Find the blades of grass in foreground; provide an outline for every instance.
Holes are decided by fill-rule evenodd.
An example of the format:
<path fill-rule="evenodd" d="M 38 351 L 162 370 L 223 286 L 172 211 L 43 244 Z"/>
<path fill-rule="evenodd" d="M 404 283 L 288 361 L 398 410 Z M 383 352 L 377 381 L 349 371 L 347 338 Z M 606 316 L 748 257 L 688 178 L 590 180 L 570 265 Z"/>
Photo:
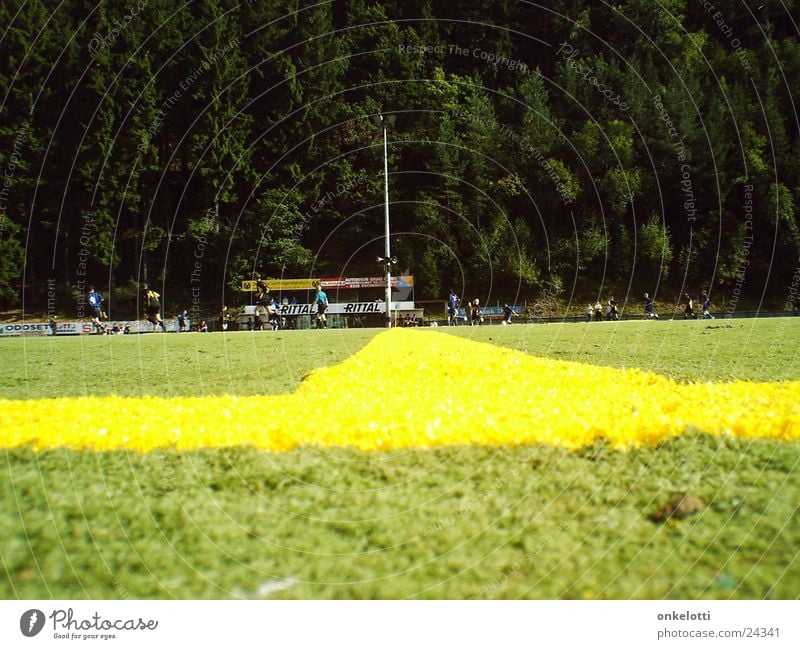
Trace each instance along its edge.
<path fill-rule="evenodd" d="M 243 449 L 152 454 L 6 451 L 1 473 L 0 548 L 4 570 L 0 574 L 0 597 L 182 598 L 273 597 L 305 598 L 508 597 L 553 598 L 797 598 L 800 594 L 800 528 L 795 523 L 800 491 L 800 445 L 764 441 L 746 442 L 689 435 L 660 446 L 620 454 L 601 445 L 574 452 L 540 446 L 511 449 L 464 447 L 390 453 L 304 449 L 278 455 Z M 704 509 L 685 518 L 654 522 L 650 514 L 681 492 L 703 501 Z"/>

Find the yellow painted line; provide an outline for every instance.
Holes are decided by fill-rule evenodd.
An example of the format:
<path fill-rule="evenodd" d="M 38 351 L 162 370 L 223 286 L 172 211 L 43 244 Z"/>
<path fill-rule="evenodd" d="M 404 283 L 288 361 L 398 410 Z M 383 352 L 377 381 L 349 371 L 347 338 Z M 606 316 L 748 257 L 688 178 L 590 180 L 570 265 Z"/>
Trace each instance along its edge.
<path fill-rule="evenodd" d="M 466 444 L 511 445 L 543 443 L 576 449 L 604 437 L 616 448 L 658 443 L 692 427 L 711 434 L 739 437 L 800 440 L 800 381 L 773 383 L 732 382 L 682 385 L 662 376 L 635 369 L 625 370 L 533 357 L 520 352 L 430 331 L 396 329 L 377 336 L 362 350 L 339 365 L 314 371 L 293 394 L 276 396 L 169 398 L 86 397 L 27 401 L 0 401 L 0 447 L 151 450 L 160 448 L 189 449 L 249 445 L 269 451 L 286 451 L 302 445 L 354 447 L 367 450 Z"/>

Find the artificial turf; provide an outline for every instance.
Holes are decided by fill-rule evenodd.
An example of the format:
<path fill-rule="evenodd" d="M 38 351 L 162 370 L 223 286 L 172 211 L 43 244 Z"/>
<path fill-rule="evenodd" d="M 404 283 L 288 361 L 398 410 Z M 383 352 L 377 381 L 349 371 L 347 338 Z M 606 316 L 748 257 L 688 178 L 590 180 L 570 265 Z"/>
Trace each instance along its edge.
<path fill-rule="evenodd" d="M 123 336 L 89 336 L 0 339 L 0 398 L 24 399 L 102 395 L 137 396 L 152 395 L 168 397 L 179 396 L 277 394 L 294 390 L 307 373 L 317 367 L 337 363 L 360 350 L 380 329 L 352 329 L 351 330 L 205 333 L 153 333 Z"/>
<path fill-rule="evenodd" d="M 551 598 L 796 598 L 800 593 L 800 526 L 795 525 L 800 486 L 798 445 L 763 441 L 745 443 L 694 436 L 624 454 L 597 447 L 574 453 L 550 447 L 458 447 L 391 454 L 308 450 L 273 455 L 246 449 L 151 454 L 8 451 L 2 471 L 3 503 L 0 537 L 5 574 L 0 582 L 0 596 L 32 598 L 163 598 L 293 597 L 302 598 L 495 598 L 518 597 Z M 648 517 L 668 498 L 683 491 L 703 500 L 709 506 L 693 517 L 656 524 Z"/>
<path fill-rule="evenodd" d="M 800 444 L 784 442 L 741 441 L 690 434 L 658 446 L 618 453 L 600 444 L 575 452 L 549 447 L 456 447 L 386 453 L 306 448 L 286 453 L 265 453 L 246 448 L 153 453 L 4 450 L 0 473 L 0 596 L 7 598 L 283 597 L 614 598 L 795 598 L 800 596 L 800 528 L 795 524 L 800 496 Z M 334 363 L 360 349 L 375 330 L 214 335 L 147 335 L 138 337 L 0 340 L 0 397 L 15 399 L 84 394 L 247 394 L 289 391 L 315 366 Z M 649 368 L 681 380 L 798 379 L 797 347 L 800 319 L 698 322 L 604 323 L 468 328 L 448 332 L 544 355 L 608 365 Z M 687 518 L 655 522 L 650 516 L 666 502 L 683 492 L 701 500 L 706 507 Z M 469 427 L 470 413 L 464 412 L 453 423 Z M 612 411 L 596 415 L 614 420 Z"/>

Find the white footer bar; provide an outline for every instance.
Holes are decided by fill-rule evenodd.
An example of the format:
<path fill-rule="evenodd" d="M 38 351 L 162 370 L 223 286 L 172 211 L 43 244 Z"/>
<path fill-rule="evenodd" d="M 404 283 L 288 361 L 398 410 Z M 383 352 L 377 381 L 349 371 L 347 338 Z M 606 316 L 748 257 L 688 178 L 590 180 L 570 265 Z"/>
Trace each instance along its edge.
<path fill-rule="evenodd" d="M 0 602 L 0 647 L 87 646 L 169 648 L 191 646 L 348 648 L 385 649 L 522 647 L 529 648 L 566 646 L 628 648 L 657 647 L 800 647 L 800 601 L 594 601 L 295 601 L 6 601 Z"/>

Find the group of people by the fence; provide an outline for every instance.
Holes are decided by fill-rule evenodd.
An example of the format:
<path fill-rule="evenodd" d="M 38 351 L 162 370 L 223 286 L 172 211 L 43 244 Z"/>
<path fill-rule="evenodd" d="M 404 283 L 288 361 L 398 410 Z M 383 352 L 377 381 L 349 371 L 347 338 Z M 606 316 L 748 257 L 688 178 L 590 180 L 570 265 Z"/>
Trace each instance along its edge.
<path fill-rule="evenodd" d="M 104 309 L 104 297 L 90 284 L 86 298 L 86 304 L 88 305 L 94 334 L 103 334 L 107 335 L 126 334 L 131 332 L 130 324 L 109 323 L 107 314 Z M 160 328 L 162 332 L 166 332 L 166 326 L 161 315 L 162 307 L 160 294 L 149 287 L 148 283 L 143 283 L 140 288 L 139 299 L 145 319 L 152 324 L 154 330 Z M 177 314 L 178 331 L 189 331 L 189 323 L 187 311 L 185 310 Z M 201 320 L 193 326 L 196 331 L 208 331 L 208 326 L 204 320 Z M 56 331 L 57 323 L 54 315 L 50 322 L 54 335 Z"/>
<path fill-rule="evenodd" d="M 415 314 L 407 314 L 398 319 L 397 326 L 406 327 L 420 327 L 424 325 L 423 319 Z"/>
<path fill-rule="evenodd" d="M 458 325 L 458 311 L 461 305 L 461 300 L 451 287 L 448 295 L 447 302 L 447 318 L 449 327 Z M 473 301 L 468 301 L 464 308 L 465 318 L 470 325 L 479 325 L 485 320 L 481 314 L 480 300 L 476 297 Z"/>
<path fill-rule="evenodd" d="M 254 318 L 252 328 L 256 330 L 271 329 L 296 328 L 296 318 L 280 316 L 281 303 L 271 297 L 267 283 L 256 274 L 256 294 Z M 104 299 L 94 286 L 89 286 L 86 298 L 95 334 L 114 334 L 129 333 L 129 326 L 123 328 L 116 324 L 108 325 L 103 305 Z M 147 283 L 143 283 L 140 290 L 140 300 L 146 320 L 153 325 L 153 330 L 159 328 L 166 333 L 166 327 L 161 315 L 161 303 L 160 294 L 149 287 Z M 584 314 L 586 322 L 597 321 L 617 321 L 621 318 L 620 307 L 612 295 L 604 305 L 599 299 L 593 304 L 587 304 Z M 715 319 L 710 311 L 711 301 L 707 290 L 702 290 L 698 301 L 702 309 L 702 317 L 695 309 L 695 301 L 688 293 L 684 293 L 681 303 L 684 319 Z M 317 308 L 313 318 L 317 329 L 327 329 L 328 296 L 318 282 L 315 286 L 314 304 Z M 478 326 L 487 321 L 479 299 L 475 298 L 463 305 L 463 318 L 469 326 Z M 446 308 L 448 326 L 459 325 L 459 312 L 463 303 L 452 287 L 447 297 Z M 190 328 L 187 311 L 183 310 L 176 316 L 179 332 L 189 331 L 208 332 L 209 327 L 205 320 L 200 320 Z M 644 317 L 648 319 L 659 319 L 653 299 L 647 292 L 643 294 Z M 502 324 L 510 324 L 516 314 L 513 308 L 506 303 L 502 311 Z M 416 316 L 405 316 L 398 325 L 405 326 L 421 326 L 423 320 Z M 223 307 L 220 317 L 221 330 L 226 330 L 228 322 L 227 307 Z M 55 318 L 51 318 L 51 326 L 55 333 Z M 288 300 L 284 298 L 283 304 L 289 304 Z"/>
<path fill-rule="evenodd" d="M 253 326 L 253 330 L 273 329 L 297 329 L 297 316 L 281 317 L 280 312 L 280 305 L 297 304 L 296 298 L 283 298 L 282 303 L 270 295 L 270 290 L 265 280 L 261 278 L 260 274 L 255 273 L 256 285 L 256 305 Z M 328 294 L 324 291 L 320 282 L 315 282 L 314 287 L 315 293 L 313 301 L 317 311 L 314 315 L 314 323 L 318 329 L 328 329 L 327 314 L 329 306 Z"/>
<path fill-rule="evenodd" d="M 598 299 L 594 305 L 588 304 L 585 311 L 585 318 L 587 322 L 593 321 L 603 321 L 605 315 L 605 319 L 609 321 L 615 321 L 620 319 L 620 314 L 617 302 L 613 296 L 608 301 L 604 307 Z"/>
<path fill-rule="evenodd" d="M 89 285 L 86 297 L 86 303 L 89 309 L 91 321 L 93 326 L 93 333 L 106 335 L 127 334 L 131 332 L 130 325 L 126 324 L 121 326 L 117 323 L 108 324 L 108 316 L 104 309 L 104 298 L 93 285 Z M 153 328 L 160 326 L 162 331 L 166 331 L 165 325 L 161 317 L 161 311 L 160 294 L 149 288 L 148 283 L 143 283 L 140 290 L 140 298 L 146 320 L 153 324 Z M 55 317 L 51 317 L 51 327 L 55 335 L 57 326 Z"/>
<path fill-rule="evenodd" d="M 697 319 L 698 315 L 695 309 L 695 303 L 689 292 L 684 292 L 682 300 L 677 301 L 679 305 L 682 305 L 682 311 L 684 319 Z M 703 289 L 700 293 L 699 302 L 701 305 L 703 319 L 715 319 L 715 316 L 710 313 L 711 303 L 709 294 L 707 290 Z M 659 315 L 656 312 L 653 300 L 648 293 L 644 293 L 644 306 L 645 316 L 649 319 L 659 319 Z"/>
<path fill-rule="evenodd" d="M 280 304 L 289 304 L 289 300 L 285 298 L 282 303 L 271 296 L 267 283 L 257 273 L 256 278 L 256 298 L 252 329 L 257 330 L 269 329 L 296 328 L 296 317 L 280 317 Z M 104 309 L 104 297 L 90 284 L 85 300 L 88 306 L 94 334 L 130 333 L 130 326 L 121 327 L 115 323 L 109 324 L 107 315 Z M 154 331 L 158 329 L 166 333 L 166 326 L 161 314 L 162 310 L 161 297 L 159 293 L 149 287 L 148 283 L 143 283 L 140 288 L 139 299 L 146 320 L 152 324 Z M 314 303 L 316 307 L 314 321 L 317 328 L 327 329 L 328 296 L 318 282 L 315 286 Z M 176 314 L 177 332 L 194 331 L 204 333 L 210 330 L 208 323 L 203 319 L 191 323 L 186 309 Z M 219 318 L 220 330 L 227 330 L 230 319 L 227 307 L 223 306 Z M 57 320 L 54 315 L 49 321 L 54 334 L 57 327 Z M 291 303 L 296 304 L 297 300 L 292 298 Z"/>
<path fill-rule="evenodd" d="M 620 311 L 616 301 L 612 295 L 604 306 L 598 299 L 594 305 L 588 304 L 585 310 L 585 318 L 586 322 L 595 321 L 615 321 L 620 319 Z M 687 291 L 677 303 L 681 306 L 684 319 L 698 319 L 698 314 L 695 309 L 695 301 Z M 648 319 L 660 319 L 655 307 L 654 300 L 647 292 L 643 296 L 644 316 Z M 702 307 L 702 319 L 715 319 L 710 311 L 711 303 L 708 291 L 704 289 L 700 294 L 699 302 Z"/>
<path fill-rule="evenodd" d="M 485 323 L 486 318 L 480 304 L 479 297 L 468 301 L 464 307 L 464 318 L 467 324 L 471 326 L 479 326 Z M 459 312 L 462 302 L 455 290 L 451 288 L 447 297 L 446 309 L 448 326 L 454 326 L 458 325 Z M 511 324 L 512 317 L 516 314 L 511 306 L 507 303 L 503 306 L 502 324 L 506 325 Z"/>
<path fill-rule="evenodd" d="M 593 304 L 587 304 L 584 312 L 585 322 L 600 321 L 618 321 L 621 317 L 620 305 L 612 295 L 604 305 L 599 299 Z M 699 317 L 706 319 L 715 319 L 710 311 L 711 307 L 711 301 L 707 290 L 702 290 L 698 301 L 702 307 L 702 316 L 699 316 L 695 308 L 695 301 L 688 293 L 684 293 L 681 305 L 684 319 L 695 319 Z M 459 324 L 459 311 L 462 307 L 462 302 L 455 290 L 451 288 L 447 297 L 446 306 L 447 320 L 448 326 L 455 326 Z M 466 303 L 463 308 L 464 312 L 463 318 L 467 324 L 474 326 L 484 323 L 485 319 L 480 304 L 480 300 L 476 298 Z M 644 318 L 649 319 L 659 319 L 653 299 L 648 293 L 644 293 L 643 298 Z M 502 324 L 511 324 L 512 317 L 517 313 L 506 303 L 503 308 Z"/>

